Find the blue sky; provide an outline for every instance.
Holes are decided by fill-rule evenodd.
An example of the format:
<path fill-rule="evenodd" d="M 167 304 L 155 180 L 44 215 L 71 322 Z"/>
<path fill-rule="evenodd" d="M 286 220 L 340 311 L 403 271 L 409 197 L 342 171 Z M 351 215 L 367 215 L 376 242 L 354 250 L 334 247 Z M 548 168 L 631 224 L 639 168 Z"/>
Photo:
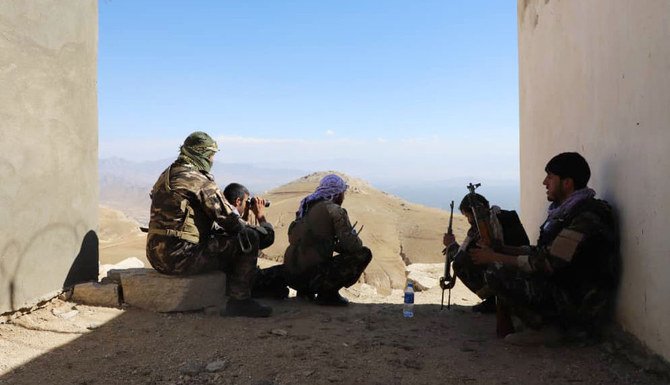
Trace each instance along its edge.
<path fill-rule="evenodd" d="M 266 166 L 338 169 L 370 180 L 383 174 L 389 179 L 414 177 L 420 180 L 469 176 L 518 180 L 518 85 L 516 1 L 345 1 L 152 1 L 108 0 L 99 4 L 99 104 L 100 156 L 144 160 L 174 157 L 178 146 L 191 131 L 202 130 L 217 138 L 222 149 L 217 161 L 255 163 Z"/>

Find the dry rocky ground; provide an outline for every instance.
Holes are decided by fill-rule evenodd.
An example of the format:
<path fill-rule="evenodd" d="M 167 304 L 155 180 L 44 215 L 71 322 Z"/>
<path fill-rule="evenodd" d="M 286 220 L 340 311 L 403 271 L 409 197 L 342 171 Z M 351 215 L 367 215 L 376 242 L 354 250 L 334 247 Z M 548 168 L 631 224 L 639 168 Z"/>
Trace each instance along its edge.
<path fill-rule="evenodd" d="M 25 313 L 16 313 L 0 324 L 0 384 L 346 384 L 664 384 L 667 379 L 643 370 L 621 357 L 622 348 L 616 343 L 524 348 L 507 345 L 495 337 L 495 316 L 471 313 L 470 308 L 478 300 L 459 283 L 452 292 L 452 309 L 440 309 L 440 289 L 436 287 L 443 265 L 429 263 L 441 261 L 440 241 L 449 213 L 409 203 L 375 190 L 361 181 L 347 179 L 352 188 L 344 204 L 353 219 L 365 224 L 362 240 L 374 250 L 375 258 L 361 282 L 342 292 L 353 301 L 347 308 L 325 308 L 293 298 L 283 301 L 264 301 L 274 307 L 274 315 L 266 319 L 224 318 L 213 312 L 161 314 L 133 308 L 105 308 L 80 305 L 55 299 Z M 138 231 L 138 224 L 119 212 L 101 208 L 100 251 L 101 271 L 129 257 L 136 257 L 130 262 L 148 265 L 144 256 L 145 235 Z M 278 236 L 276 245 L 266 251 L 269 258 L 278 261 L 285 246 L 286 229 L 301 198 L 313 190 L 322 175 L 314 174 L 273 190 L 268 195 L 274 202 L 267 214 L 276 226 Z M 402 287 L 407 264 L 410 275 L 425 290 L 416 294 L 415 318 L 405 319 L 402 315 Z M 455 235 L 461 240 L 467 224 L 460 215 L 454 218 Z M 274 262 L 259 260 L 263 267 Z"/>
<path fill-rule="evenodd" d="M 453 308 L 440 310 L 440 290 L 436 287 L 416 294 L 415 318 L 406 319 L 402 317 L 401 291 L 395 291 L 388 297 L 381 296 L 369 285 L 357 284 L 343 293 L 354 302 L 347 308 L 320 307 L 294 298 L 282 301 L 264 301 L 274 307 L 274 315 L 266 319 L 228 318 L 205 312 L 162 314 L 131 308 L 120 309 L 88 307 L 56 299 L 29 313 L 14 316 L 8 323 L 0 324 L 0 384 L 385 384 L 667 384 L 663 378 L 638 368 L 621 357 L 611 342 L 586 345 L 571 345 L 556 347 L 511 347 L 495 337 L 495 316 L 472 313 L 469 308 L 476 300 L 460 285 L 452 293 Z"/>

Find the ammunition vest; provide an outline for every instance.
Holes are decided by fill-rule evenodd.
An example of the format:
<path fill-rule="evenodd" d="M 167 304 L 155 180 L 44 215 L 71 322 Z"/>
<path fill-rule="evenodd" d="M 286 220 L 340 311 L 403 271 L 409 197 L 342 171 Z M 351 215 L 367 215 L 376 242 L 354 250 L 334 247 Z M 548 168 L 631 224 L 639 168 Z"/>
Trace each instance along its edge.
<path fill-rule="evenodd" d="M 195 218 L 194 211 L 189 201 L 183 192 L 172 189 L 170 185 L 170 174 L 172 166 L 169 166 L 160 176 L 153 188 L 151 194 L 152 201 L 151 212 L 148 234 L 153 234 L 178 238 L 187 241 L 191 243 L 198 244 L 200 240 L 200 234 L 195 222 Z"/>

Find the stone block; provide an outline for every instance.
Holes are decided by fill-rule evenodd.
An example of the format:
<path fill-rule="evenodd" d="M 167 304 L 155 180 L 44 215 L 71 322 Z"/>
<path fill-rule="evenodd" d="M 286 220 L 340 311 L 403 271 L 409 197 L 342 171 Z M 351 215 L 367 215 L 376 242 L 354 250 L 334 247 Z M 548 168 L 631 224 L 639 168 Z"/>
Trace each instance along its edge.
<path fill-rule="evenodd" d="M 118 284 L 112 283 L 106 284 L 102 284 L 95 282 L 88 282 L 75 285 L 70 300 L 74 302 L 95 306 L 112 307 L 117 307 L 120 305 L 119 292 L 119 288 Z"/>
<path fill-rule="evenodd" d="M 120 279 L 124 303 L 134 307 L 160 312 L 175 312 L 200 310 L 212 306 L 223 306 L 226 284 L 224 272 L 215 272 L 204 274 L 188 276 L 172 276 L 162 274 L 152 269 L 126 269 L 124 270 L 109 271 L 112 276 L 118 276 Z"/>
<path fill-rule="evenodd" d="M 104 283 L 112 282 L 121 285 L 121 276 L 124 275 L 141 274 L 145 274 L 149 270 L 154 271 L 153 269 L 139 268 L 126 268 L 122 269 L 112 269 L 107 271 L 107 276 L 101 280 Z"/>

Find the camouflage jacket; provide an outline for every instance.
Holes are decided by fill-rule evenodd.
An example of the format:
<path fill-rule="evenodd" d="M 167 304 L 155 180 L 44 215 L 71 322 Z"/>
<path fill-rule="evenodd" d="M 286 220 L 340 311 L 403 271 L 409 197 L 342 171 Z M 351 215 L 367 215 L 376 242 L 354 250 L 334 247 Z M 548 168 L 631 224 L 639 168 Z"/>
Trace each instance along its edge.
<path fill-rule="evenodd" d="M 147 244 L 158 238 L 164 240 L 168 249 L 180 248 L 186 243 L 195 245 L 207 239 L 214 230 L 216 224 L 224 231 L 231 234 L 237 234 L 245 224 L 234 211 L 233 207 L 225 200 L 212 175 L 203 171 L 199 171 L 188 165 L 175 162 L 160 175 L 151 192 L 152 199 Z M 152 251 L 147 248 L 147 255 L 151 261 Z"/>
<path fill-rule="evenodd" d="M 577 297 L 581 297 L 595 288 L 610 290 L 616 286 L 618 271 L 617 254 L 618 240 L 613 213 L 607 202 L 590 197 L 575 207 L 572 211 L 557 219 L 549 226 L 549 220 L 543 224 L 537 246 L 532 247 L 526 261 L 521 256 L 520 266 L 523 270 L 532 274 L 543 275 L 561 287 L 571 292 Z"/>
<path fill-rule="evenodd" d="M 284 256 L 284 265 L 290 274 L 299 274 L 311 267 L 332 258 L 334 252 L 341 253 L 353 253 L 361 251 L 363 247 L 362 241 L 355 232 L 350 222 L 347 211 L 339 205 L 330 201 L 325 200 L 317 202 L 311 206 L 305 216 L 292 222 L 288 229 L 289 245 Z"/>

